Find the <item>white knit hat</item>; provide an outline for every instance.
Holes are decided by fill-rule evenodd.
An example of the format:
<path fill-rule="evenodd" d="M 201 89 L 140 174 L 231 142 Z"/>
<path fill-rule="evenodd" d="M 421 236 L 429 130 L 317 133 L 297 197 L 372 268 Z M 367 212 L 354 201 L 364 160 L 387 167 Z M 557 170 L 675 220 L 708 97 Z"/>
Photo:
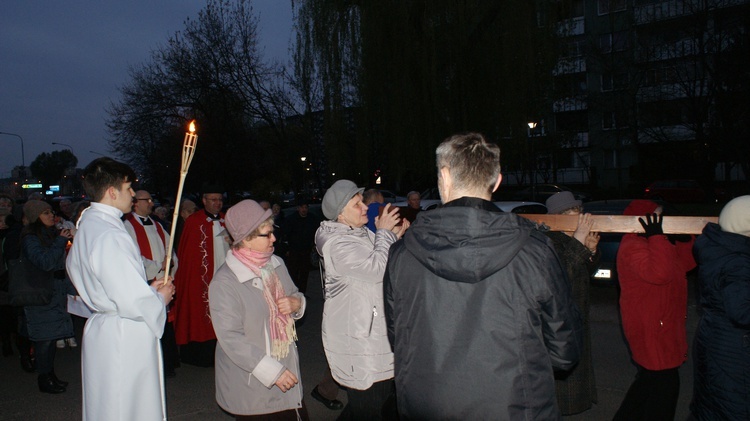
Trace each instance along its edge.
<path fill-rule="evenodd" d="M 722 210 L 719 217 L 719 224 L 723 231 L 735 233 L 747 236 L 750 236 L 750 195 L 744 195 L 736 198 L 727 203 Z"/>

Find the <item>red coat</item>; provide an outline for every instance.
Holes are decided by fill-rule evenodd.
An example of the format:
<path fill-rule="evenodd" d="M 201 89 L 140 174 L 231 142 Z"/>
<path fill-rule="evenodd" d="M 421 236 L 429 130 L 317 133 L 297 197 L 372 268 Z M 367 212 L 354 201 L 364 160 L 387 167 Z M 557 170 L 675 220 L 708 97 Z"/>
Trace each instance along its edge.
<path fill-rule="evenodd" d="M 694 268 L 696 264 L 692 254 L 693 238 L 687 242 L 678 242 L 671 244 L 666 235 L 655 235 L 647 238 L 636 234 L 625 234 L 621 242 L 617 257 L 618 275 L 621 289 L 620 306 L 623 329 L 629 345 L 633 360 L 641 366 L 649 370 L 663 370 L 678 367 L 687 359 L 686 321 L 687 313 L 687 285 L 686 272 Z"/>
<path fill-rule="evenodd" d="M 208 289 L 214 273 L 213 228 L 213 222 L 207 218 L 207 214 L 201 210 L 191 215 L 185 222 L 178 249 L 178 260 L 180 264 L 176 273 L 174 283 L 177 291 L 174 303 L 175 320 L 174 324 L 176 341 L 178 345 L 183 345 L 189 342 L 204 342 L 216 338 L 211 321 L 208 300 Z M 223 222 L 224 214 L 221 213 L 219 216 Z"/>

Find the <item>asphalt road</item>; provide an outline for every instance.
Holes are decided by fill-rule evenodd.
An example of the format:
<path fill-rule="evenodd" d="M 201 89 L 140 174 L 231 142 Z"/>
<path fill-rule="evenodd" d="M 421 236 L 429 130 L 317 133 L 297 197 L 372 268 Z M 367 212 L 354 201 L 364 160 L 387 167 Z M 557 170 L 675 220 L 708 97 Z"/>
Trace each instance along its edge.
<path fill-rule="evenodd" d="M 593 286 L 591 296 L 591 312 L 594 360 L 599 402 L 589 411 L 564 419 L 578 421 L 611 419 L 623 398 L 635 374 L 620 327 L 617 303 L 617 289 L 611 286 Z M 81 418 L 80 347 L 58 350 L 56 362 L 56 371 L 59 377 L 70 382 L 66 393 L 55 395 L 39 393 L 36 382 L 36 375 L 23 372 L 18 363 L 17 355 L 0 359 L 0 420 L 76 420 Z M 168 417 L 172 420 L 188 421 L 209 420 L 233 420 L 231 416 L 225 413 L 216 405 L 214 397 L 214 369 L 184 365 L 177 369 L 177 376 L 167 380 Z M 321 378 L 326 366 L 320 335 L 320 322 L 322 311 L 322 295 L 318 271 L 311 271 L 310 275 L 307 315 L 303 325 L 298 328 L 298 347 L 301 359 L 302 379 L 308 410 L 312 420 L 334 420 L 340 412 L 329 410 L 310 396 L 310 392 Z M 680 370 L 681 388 L 676 420 L 685 420 L 688 415 L 688 407 L 692 393 L 692 361 L 688 361 Z M 688 339 L 690 344 L 698 320 L 691 281 L 688 322 Z M 342 390 L 338 398 L 345 402 L 346 394 Z"/>

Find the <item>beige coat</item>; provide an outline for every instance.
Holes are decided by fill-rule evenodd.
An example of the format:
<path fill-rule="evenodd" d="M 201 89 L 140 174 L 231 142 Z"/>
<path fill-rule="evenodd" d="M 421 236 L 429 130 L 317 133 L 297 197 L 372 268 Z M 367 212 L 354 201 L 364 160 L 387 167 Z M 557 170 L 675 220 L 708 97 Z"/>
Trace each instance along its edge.
<path fill-rule="evenodd" d="M 242 263 L 229 251 L 224 265 L 218 270 L 209 287 L 209 304 L 213 326 L 218 340 L 215 359 L 216 401 L 223 409 L 234 415 L 255 415 L 273 413 L 301 407 L 303 392 L 296 344 L 292 344 L 288 355 L 279 362 L 270 356 L 269 311 L 263 295 L 263 284 L 260 278 Z M 282 260 L 273 255 L 272 262 L 287 296 L 294 296 L 302 300 L 302 307 L 293 317 L 299 320 L 304 314 L 306 301 L 292 281 Z M 274 383 L 286 368 L 299 378 L 299 384 L 284 394 Z"/>

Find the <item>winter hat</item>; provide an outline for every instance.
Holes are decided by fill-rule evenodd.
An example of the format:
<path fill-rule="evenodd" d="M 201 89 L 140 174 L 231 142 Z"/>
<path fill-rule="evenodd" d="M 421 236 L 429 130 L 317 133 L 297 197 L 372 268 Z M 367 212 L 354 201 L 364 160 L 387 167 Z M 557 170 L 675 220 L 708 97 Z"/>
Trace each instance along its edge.
<path fill-rule="evenodd" d="M 29 200 L 24 204 L 23 208 L 23 212 L 26 217 L 29 224 L 34 223 L 42 213 L 46 210 L 50 210 L 53 208 L 47 202 L 39 200 Z"/>
<path fill-rule="evenodd" d="M 750 236 L 750 195 L 744 195 L 736 198 L 728 202 L 723 208 L 719 217 L 719 224 L 723 231 L 735 233 L 747 236 Z"/>
<path fill-rule="evenodd" d="M 233 245 L 238 244 L 257 228 L 272 215 L 271 209 L 265 210 L 256 202 L 248 199 L 240 202 L 229 208 L 226 213 L 225 220 L 226 227 L 233 240 Z"/>
<path fill-rule="evenodd" d="M 337 181 L 328 189 L 323 198 L 322 205 L 323 214 L 330 220 L 336 220 L 348 202 L 357 194 L 361 194 L 365 189 L 357 187 L 355 183 L 349 180 L 342 179 Z"/>
<path fill-rule="evenodd" d="M 580 200 L 576 200 L 574 196 L 571 192 L 567 191 L 561 191 L 549 197 L 546 201 L 546 205 L 548 214 L 558 214 L 572 208 L 581 206 L 582 202 Z"/>
<path fill-rule="evenodd" d="M 652 201 L 648 200 L 640 199 L 635 200 L 631 201 L 624 211 L 622 215 L 642 216 L 653 213 L 659 206 L 658 204 Z"/>

